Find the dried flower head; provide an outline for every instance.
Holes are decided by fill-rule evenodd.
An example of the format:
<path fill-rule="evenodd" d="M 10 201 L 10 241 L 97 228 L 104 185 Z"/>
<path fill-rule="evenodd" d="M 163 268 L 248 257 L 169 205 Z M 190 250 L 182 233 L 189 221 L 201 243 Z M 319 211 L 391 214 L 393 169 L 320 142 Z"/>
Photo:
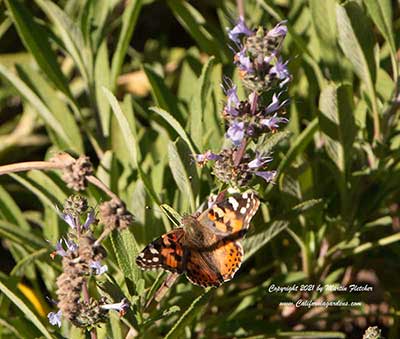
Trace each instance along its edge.
<path fill-rule="evenodd" d="M 115 229 L 119 229 L 121 230 L 127 228 L 133 221 L 133 216 L 126 208 L 125 204 L 120 200 L 115 198 L 105 202 L 100 205 L 99 210 L 100 218 L 103 223 L 108 230 L 111 231 Z"/>
<path fill-rule="evenodd" d="M 72 195 L 67 198 L 67 199 L 64 204 L 63 214 L 68 215 L 75 217 L 78 217 L 85 213 L 88 209 L 88 202 L 86 198 L 80 195 Z"/>
<path fill-rule="evenodd" d="M 93 174 L 93 168 L 91 163 L 89 157 L 82 155 L 77 159 L 64 168 L 62 179 L 66 182 L 68 187 L 76 191 L 81 191 L 85 189 L 87 185 L 86 177 Z"/>

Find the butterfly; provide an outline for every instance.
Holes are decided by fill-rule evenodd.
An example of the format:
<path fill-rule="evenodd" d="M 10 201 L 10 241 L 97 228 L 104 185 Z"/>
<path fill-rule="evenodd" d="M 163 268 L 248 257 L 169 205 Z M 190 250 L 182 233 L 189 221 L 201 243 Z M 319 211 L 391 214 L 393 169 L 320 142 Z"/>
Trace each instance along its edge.
<path fill-rule="evenodd" d="M 243 258 L 243 250 L 241 241 L 248 229 L 252 218 L 257 211 L 260 203 L 256 195 L 250 192 L 232 194 L 228 197 L 222 194 L 222 199 L 218 199 L 207 209 L 197 216 L 193 215 L 185 216 L 182 220 L 182 227 L 178 227 L 156 239 L 146 246 L 136 259 L 136 263 L 141 269 L 148 270 L 160 268 L 178 274 L 185 274 L 189 281 L 196 285 L 204 287 L 220 285 L 224 282 L 231 280 L 240 266 Z"/>

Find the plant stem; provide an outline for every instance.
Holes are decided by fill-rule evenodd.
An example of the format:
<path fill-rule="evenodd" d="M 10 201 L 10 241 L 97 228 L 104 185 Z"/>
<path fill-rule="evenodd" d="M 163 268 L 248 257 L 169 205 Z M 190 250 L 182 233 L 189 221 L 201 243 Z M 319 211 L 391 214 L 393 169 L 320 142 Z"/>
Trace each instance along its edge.
<path fill-rule="evenodd" d="M 0 175 L 4 175 L 6 174 L 26 171 L 33 170 L 44 170 L 61 169 L 65 168 L 65 164 L 58 163 L 50 161 L 32 161 L 30 162 L 25 162 L 6 165 L 0 166 Z"/>
<path fill-rule="evenodd" d="M 244 7 L 244 0 L 237 0 L 237 4 L 239 17 L 244 19 L 245 12 Z"/>
<path fill-rule="evenodd" d="M 45 171 L 49 170 L 64 169 L 73 163 L 75 160 L 73 157 L 66 153 L 61 154 L 56 156 L 50 161 L 38 161 L 24 162 L 11 164 L 0 166 L 0 176 L 7 174 L 27 171 L 32 170 L 40 170 Z M 120 200 L 118 196 L 113 192 L 99 179 L 93 175 L 89 175 L 91 176 L 86 176 L 86 180 L 91 183 L 97 187 L 105 193 L 112 199 Z"/>

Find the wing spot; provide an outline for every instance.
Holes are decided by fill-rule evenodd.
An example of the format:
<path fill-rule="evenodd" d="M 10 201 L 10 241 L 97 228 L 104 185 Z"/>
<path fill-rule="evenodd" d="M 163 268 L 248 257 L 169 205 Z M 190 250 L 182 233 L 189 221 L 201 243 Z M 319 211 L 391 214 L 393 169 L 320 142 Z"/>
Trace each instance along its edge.
<path fill-rule="evenodd" d="M 239 206 L 239 202 L 233 197 L 229 197 L 228 200 L 228 201 L 232 206 L 234 211 L 236 211 L 237 210 Z"/>
<path fill-rule="evenodd" d="M 240 212 L 242 215 L 246 214 L 247 208 L 245 207 L 241 207 Z"/>
<path fill-rule="evenodd" d="M 149 251 L 153 254 L 157 254 L 160 252 L 152 246 L 149 246 Z"/>

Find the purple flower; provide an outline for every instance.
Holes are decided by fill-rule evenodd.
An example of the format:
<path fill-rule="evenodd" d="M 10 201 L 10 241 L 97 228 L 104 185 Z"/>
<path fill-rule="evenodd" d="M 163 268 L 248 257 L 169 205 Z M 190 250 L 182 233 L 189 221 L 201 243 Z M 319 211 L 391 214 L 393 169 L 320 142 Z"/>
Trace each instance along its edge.
<path fill-rule="evenodd" d="M 278 96 L 275 94 L 273 94 L 272 103 L 269 105 L 267 107 L 265 111 L 266 114 L 270 114 L 277 111 L 286 105 L 289 101 L 288 99 L 280 103 L 279 101 L 279 97 L 281 93 L 279 93 Z"/>
<path fill-rule="evenodd" d="M 55 247 L 56 250 L 55 253 L 63 257 L 67 255 L 67 253 L 64 249 L 62 245 L 62 241 L 64 241 L 65 245 L 67 246 L 67 250 L 71 251 L 69 252 L 74 252 L 76 251 L 78 247 L 76 243 L 74 241 L 63 238 L 58 241 Z M 53 256 L 54 258 L 54 254 L 53 252 Z"/>
<path fill-rule="evenodd" d="M 237 94 L 237 86 L 235 85 L 226 90 L 227 100 L 226 108 L 225 109 L 226 113 L 232 116 L 236 116 L 239 114 L 238 109 L 237 109 L 240 102 L 240 101 Z"/>
<path fill-rule="evenodd" d="M 238 43 L 240 42 L 239 37 L 241 35 L 246 35 L 248 36 L 254 34 L 246 25 L 243 17 L 240 17 L 238 22 L 230 31 L 228 28 L 228 35 L 231 40 L 236 43 Z"/>
<path fill-rule="evenodd" d="M 281 57 L 279 57 L 274 66 L 270 68 L 269 74 L 275 76 L 280 80 L 280 84 L 279 85 L 281 88 L 291 80 L 291 77 L 287 67 L 287 61 L 283 64 Z"/>
<path fill-rule="evenodd" d="M 221 158 L 220 157 L 218 154 L 213 153 L 209 150 L 202 154 L 195 154 L 194 157 L 195 161 L 199 163 L 203 163 L 207 161 L 215 161 Z"/>
<path fill-rule="evenodd" d="M 278 117 L 276 112 L 273 116 L 268 118 L 262 119 L 260 121 L 261 124 L 268 127 L 271 130 L 275 130 L 280 127 L 279 126 L 278 124 L 282 122 L 285 123 L 289 122 L 288 121 L 288 119 L 283 117 Z"/>
<path fill-rule="evenodd" d="M 75 229 L 76 227 L 76 220 L 73 216 L 68 214 L 60 213 L 60 217 L 72 228 Z"/>
<path fill-rule="evenodd" d="M 227 132 L 227 136 L 235 145 L 239 145 L 244 137 L 245 135 L 244 122 L 241 122 L 233 121 L 230 126 Z"/>
<path fill-rule="evenodd" d="M 57 313 L 53 312 L 48 313 L 47 317 L 48 317 L 50 324 L 54 326 L 57 325 L 59 327 L 61 327 L 61 319 L 62 313 L 60 309 Z"/>
<path fill-rule="evenodd" d="M 108 269 L 107 265 L 101 265 L 100 261 L 91 261 L 90 266 L 90 268 L 94 269 L 96 275 L 100 275 L 108 271 Z"/>
<path fill-rule="evenodd" d="M 235 56 L 235 60 L 238 65 L 239 69 L 248 73 L 253 73 L 254 69 L 253 70 L 253 65 L 249 57 L 249 56 L 246 55 L 246 49 L 244 48 L 238 52 Z"/>
<path fill-rule="evenodd" d="M 120 301 L 122 302 L 111 304 L 102 305 L 100 306 L 102 309 L 109 310 L 114 310 L 118 311 L 121 315 L 124 315 L 129 307 L 130 305 L 127 299 L 125 298 L 124 298 Z"/>
<path fill-rule="evenodd" d="M 256 175 L 261 177 L 262 178 L 268 183 L 272 181 L 273 181 L 277 174 L 277 172 L 275 171 L 256 171 L 255 173 Z"/>
<path fill-rule="evenodd" d="M 267 36 L 272 37 L 285 37 L 287 33 L 286 21 L 283 21 L 279 23 L 272 29 L 267 33 Z"/>
<path fill-rule="evenodd" d="M 78 246 L 74 241 L 70 240 L 64 238 L 64 242 L 66 245 L 68 250 L 72 252 L 75 252 L 78 248 Z"/>
<path fill-rule="evenodd" d="M 273 160 L 271 157 L 262 155 L 258 152 L 256 152 L 256 156 L 254 160 L 253 160 L 248 163 L 248 167 L 251 169 L 256 169 L 263 166 L 267 163 L 272 161 Z"/>
<path fill-rule="evenodd" d="M 95 211 L 92 209 L 88 214 L 85 222 L 83 226 L 84 229 L 88 229 L 90 225 L 94 223 L 96 219 L 95 216 Z"/>
<path fill-rule="evenodd" d="M 55 247 L 56 251 L 56 255 L 57 254 L 63 257 L 66 256 L 67 253 L 66 252 L 62 246 L 62 239 L 60 239 L 57 243 Z M 53 255 L 54 257 L 54 254 Z"/>

